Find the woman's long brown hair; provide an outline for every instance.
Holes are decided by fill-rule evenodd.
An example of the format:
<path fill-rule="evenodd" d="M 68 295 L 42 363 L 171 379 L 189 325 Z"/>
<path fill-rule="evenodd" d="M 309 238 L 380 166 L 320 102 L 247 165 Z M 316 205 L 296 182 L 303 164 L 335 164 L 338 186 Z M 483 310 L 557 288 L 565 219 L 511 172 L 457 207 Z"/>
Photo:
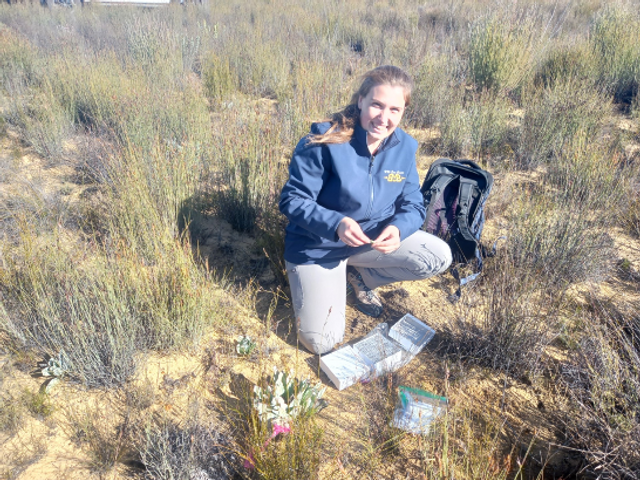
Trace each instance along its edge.
<path fill-rule="evenodd" d="M 329 119 L 325 120 L 330 122 L 331 126 L 324 134 L 319 134 L 310 136 L 309 143 L 314 144 L 335 144 L 348 142 L 352 138 L 355 126 L 359 120 L 360 116 L 360 111 L 358 107 L 358 102 L 360 97 L 366 97 L 372 88 L 380 85 L 399 86 L 403 88 L 405 100 L 405 106 L 409 105 L 413 86 L 413 82 L 408 74 L 400 68 L 395 66 L 385 65 L 376 68 L 368 72 L 363 75 L 361 84 L 359 89 L 353 94 L 350 102 L 342 111 L 332 114 Z"/>

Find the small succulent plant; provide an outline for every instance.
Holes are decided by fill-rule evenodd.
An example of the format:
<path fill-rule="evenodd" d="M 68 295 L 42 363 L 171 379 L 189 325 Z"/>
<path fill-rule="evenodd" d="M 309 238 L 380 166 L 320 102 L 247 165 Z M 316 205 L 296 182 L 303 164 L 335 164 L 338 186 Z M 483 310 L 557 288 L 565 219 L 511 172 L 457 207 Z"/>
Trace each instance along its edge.
<path fill-rule="evenodd" d="M 236 351 L 239 355 L 245 356 L 250 354 L 256 347 L 256 342 L 252 341 L 250 337 L 246 336 L 242 336 L 237 338 Z"/>
<path fill-rule="evenodd" d="M 300 380 L 287 373 L 274 369 L 274 374 L 270 379 L 270 384 L 264 388 L 254 386 L 254 407 L 258 412 L 261 420 L 270 423 L 274 429 L 281 427 L 288 427 L 291 421 L 296 418 L 316 414 L 328 404 L 322 398 L 326 388 L 318 384 L 312 385 L 308 379 Z"/>
<path fill-rule="evenodd" d="M 38 363 L 38 369 L 35 371 L 41 376 L 47 378 L 40 388 L 41 393 L 49 393 L 54 386 L 59 383 L 62 378 L 69 374 L 70 370 L 70 365 L 65 353 L 62 349 L 56 357 L 46 357 L 43 361 Z"/>

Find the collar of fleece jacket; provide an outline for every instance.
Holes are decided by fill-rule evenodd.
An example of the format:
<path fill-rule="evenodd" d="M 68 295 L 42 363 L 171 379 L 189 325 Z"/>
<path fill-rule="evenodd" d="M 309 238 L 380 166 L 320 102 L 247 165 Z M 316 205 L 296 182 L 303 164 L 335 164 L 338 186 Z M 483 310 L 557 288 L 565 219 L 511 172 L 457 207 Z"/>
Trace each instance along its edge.
<path fill-rule="evenodd" d="M 352 143 L 358 155 L 365 156 L 372 156 L 367 145 L 367 132 L 358 122 L 354 129 L 354 133 Z M 397 131 L 395 129 L 389 136 L 382 141 L 376 152 L 373 156 L 377 155 L 383 151 L 393 147 L 398 144 L 400 140 L 397 135 Z"/>

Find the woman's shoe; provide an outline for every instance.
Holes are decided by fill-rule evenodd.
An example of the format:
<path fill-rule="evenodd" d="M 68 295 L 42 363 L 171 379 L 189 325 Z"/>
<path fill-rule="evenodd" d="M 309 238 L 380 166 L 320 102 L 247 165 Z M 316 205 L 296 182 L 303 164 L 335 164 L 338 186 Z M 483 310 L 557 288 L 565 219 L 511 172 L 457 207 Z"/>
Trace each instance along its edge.
<path fill-rule="evenodd" d="M 358 310 L 367 315 L 375 318 L 379 317 L 383 311 L 383 305 L 379 297 L 374 290 L 368 288 L 364 282 L 361 275 L 354 267 L 348 266 L 347 269 L 348 292 L 350 290 L 353 292 L 356 299 L 355 306 Z"/>

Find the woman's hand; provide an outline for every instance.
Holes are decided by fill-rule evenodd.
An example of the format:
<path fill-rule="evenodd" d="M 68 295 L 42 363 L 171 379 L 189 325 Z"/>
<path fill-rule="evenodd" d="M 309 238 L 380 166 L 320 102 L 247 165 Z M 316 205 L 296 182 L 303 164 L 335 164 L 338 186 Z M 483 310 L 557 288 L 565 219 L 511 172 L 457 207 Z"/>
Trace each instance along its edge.
<path fill-rule="evenodd" d="M 400 233 L 398 228 L 393 225 L 389 225 L 384 229 L 372 245 L 374 249 L 384 254 L 392 253 L 398 249 L 400 245 Z"/>
<path fill-rule="evenodd" d="M 337 229 L 337 233 L 339 237 L 347 246 L 356 247 L 372 243 L 371 239 L 363 232 L 359 224 L 353 219 L 349 217 L 344 217 L 340 222 Z"/>

